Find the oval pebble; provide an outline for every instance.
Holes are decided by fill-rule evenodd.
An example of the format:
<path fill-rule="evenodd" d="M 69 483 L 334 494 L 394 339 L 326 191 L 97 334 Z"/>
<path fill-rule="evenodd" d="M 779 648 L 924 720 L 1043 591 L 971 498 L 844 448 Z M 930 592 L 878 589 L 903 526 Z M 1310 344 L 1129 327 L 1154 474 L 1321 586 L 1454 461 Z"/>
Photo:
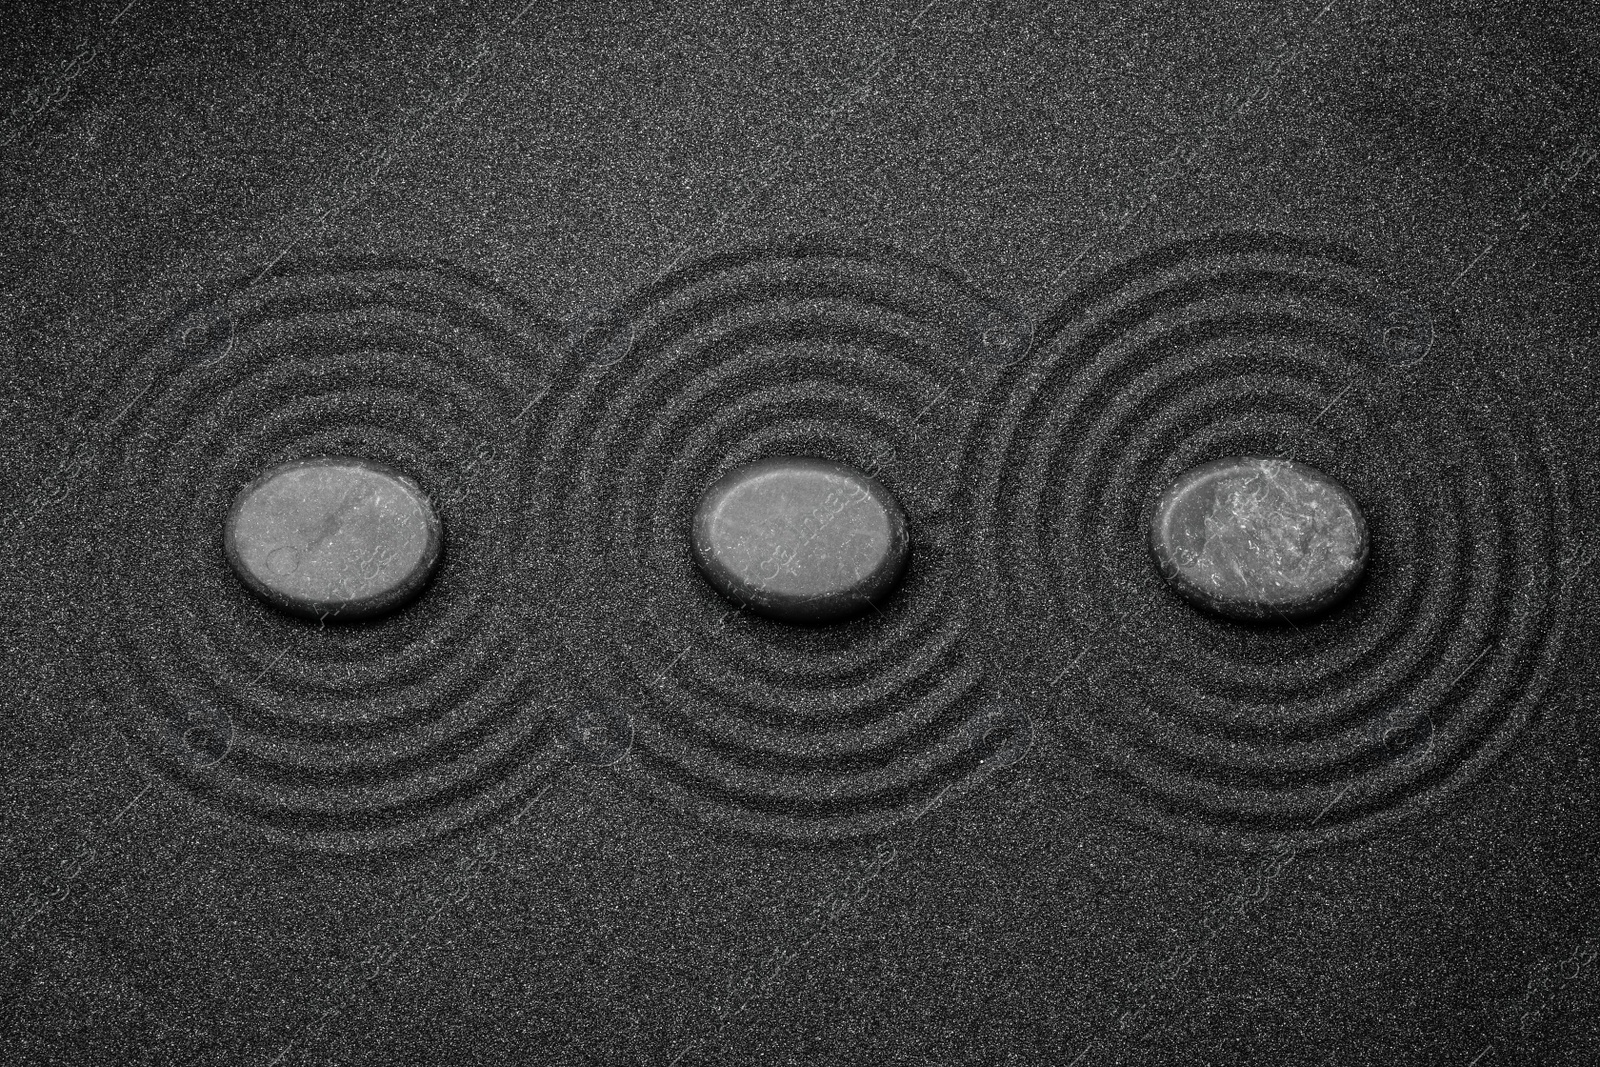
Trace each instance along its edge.
<path fill-rule="evenodd" d="M 694 515 L 691 541 L 694 560 L 709 583 L 725 596 L 770 618 L 799 623 L 824 623 L 857 615 L 880 603 L 902 575 L 911 551 L 905 514 L 888 490 L 871 476 L 846 464 L 809 458 L 775 457 L 750 462 L 727 473 L 704 492 Z"/>
<path fill-rule="evenodd" d="M 1348 596 L 1365 569 L 1370 549 L 1366 521 L 1350 492 L 1326 475 L 1296 461 L 1251 457 L 1229 457 L 1200 465 L 1182 474 L 1158 499 L 1150 522 L 1150 546 L 1160 572 L 1173 589 L 1204 609 L 1232 618 L 1253 621 L 1302 618 L 1326 610 Z"/>
<path fill-rule="evenodd" d="M 245 585 L 264 600 L 284 610 L 312 619 L 364 620 L 391 612 L 413 599 L 426 586 L 440 558 L 443 543 L 442 526 L 429 500 L 413 480 L 380 464 L 352 457 L 328 457 L 287 463 L 264 473 L 238 492 L 224 528 L 226 558 Z"/>

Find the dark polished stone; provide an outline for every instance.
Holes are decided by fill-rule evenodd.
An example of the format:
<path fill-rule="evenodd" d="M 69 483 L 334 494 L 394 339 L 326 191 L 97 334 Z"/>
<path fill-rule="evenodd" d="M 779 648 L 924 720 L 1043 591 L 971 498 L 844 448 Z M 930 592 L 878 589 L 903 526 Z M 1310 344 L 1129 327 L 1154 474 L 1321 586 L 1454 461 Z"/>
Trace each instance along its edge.
<path fill-rule="evenodd" d="M 1161 573 L 1174 589 L 1203 608 L 1241 620 L 1296 619 L 1324 611 L 1348 595 L 1362 575 L 1369 553 L 1369 537 L 1364 517 L 1349 491 L 1317 470 L 1293 461 L 1229 456 L 1185 471 L 1158 500 L 1151 521 L 1149 542 Z"/>
<path fill-rule="evenodd" d="M 414 481 L 379 464 L 346 456 L 290 462 L 267 472 L 240 490 L 227 519 L 223 539 L 229 564 L 250 589 L 276 607 L 311 618 L 363 619 L 393 611 L 415 597 L 428 582 L 442 551 L 442 528 L 430 502 Z"/>
<path fill-rule="evenodd" d="M 867 611 L 887 594 L 904 571 L 911 548 L 905 516 L 888 490 L 869 475 L 847 465 L 815 459 L 779 457 L 755 461 L 728 472 L 704 493 L 694 516 L 691 541 L 694 559 L 707 580 L 724 595 L 774 619 L 821 624 Z"/>

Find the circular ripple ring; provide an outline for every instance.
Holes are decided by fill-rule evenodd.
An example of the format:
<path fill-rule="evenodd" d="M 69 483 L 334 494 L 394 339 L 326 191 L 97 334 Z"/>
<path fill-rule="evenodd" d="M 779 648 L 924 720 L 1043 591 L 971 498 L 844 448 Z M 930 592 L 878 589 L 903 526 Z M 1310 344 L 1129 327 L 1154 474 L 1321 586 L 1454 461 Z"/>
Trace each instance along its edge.
<path fill-rule="evenodd" d="M 1031 355 L 998 385 L 991 417 L 974 439 L 983 513 L 996 528 L 997 610 L 1054 634 L 1059 660 L 1028 665 L 1027 682 L 1038 703 L 1054 705 L 1094 766 L 1152 822 L 1175 832 L 1223 841 L 1350 835 L 1436 800 L 1474 776 L 1513 740 L 1547 684 L 1560 649 L 1570 597 L 1552 567 L 1571 526 L 1570 479 L 1536 417 L 1480 419 L 1424 377 L 1403 375 L 1373 346 L 1372 322 L 1396 303 L 1384 284 L 1346 250 L 1264 235 L 1218 235 L 1167 247 L 1115 269 L 1046 321 Z M 1364 591 L 1332 615 L 1287 626 L 1224 625 L 1189 610 L 1166 591 L 1145 554 L 1151 503 L 1179 472 L 1209 460 L 1239 454 L 1292 457 L 1326 472 L 1362 500 L 1380 556 L 1370 565 Z"/>
<path fill-rule="evenodd" d="M 104 545 L 95 571 L 106 576 L 104 694 L 156 769 L 197 800 L 288 845 L 343 850 L 402 847 L 488 816 L 525 793 L 552 761 L 548 713 L 535 687 L 544 651 L 529 590 L 548 589 L 543 558 L 500 513 L 533 509 L 517 417 L 528 408 L 550 342 L 536 315 L 479 281 L 443 264 L 371 260 L 285 265 L 225 288 L 153 327 L 127 347 L 127 374 L 106 402 L 107 444 L 97 451 L 95 475 L 103 507 L 133 518 L 144 555 L 131 561 Z M 260 471 L 304 456 L 356 454 L 414 475 L 450 528 L 452 546 L 429 591 L 399 616 L 342 627 L 306 625 L 261 604 L 235 581 L 219 553 L 194 553 L 195 544 L 213 544 L 235 493 Z"/>
<path fill-rule="evenodd" d="M 873 832 L 915 816 L 929 796 L 979 780 L 989 764 L 974 755 L 969 727 L 994 711 L 984 665 L 968 636 L 967 586 L 957 465 L 973 397 L 998 370 L 998 359 L 974 359 L 979 331 L 992 331 L 1004 315 L 952 271 L 877 249 L 826 239 L 798 238 L 708 256 L 635 293 L 573 334 L 559 391 L 568 398 L 535 446 L 551 458 L 545 485 L 569 519 L 546 535 L 573 564 L 570 603 L 584 605 L 566 624 L 577 634 L 601 632 L 613 618 L 637 619 L 639 638 L 609 657 L 586 648 L 596 702 L 624 701 L 639 712 L 630 771 L 646 788 L 730 832 L 782 840 L 821 841 Z M 821 628 L 795 628 L 731 606 L 697 577 L 685 535 L 704 488 L 740 464 L 780 455 L 801 455 L 849 465 L 879 479 L 906 511 L 917 561 L 894 596 L 859 618 Z"/>

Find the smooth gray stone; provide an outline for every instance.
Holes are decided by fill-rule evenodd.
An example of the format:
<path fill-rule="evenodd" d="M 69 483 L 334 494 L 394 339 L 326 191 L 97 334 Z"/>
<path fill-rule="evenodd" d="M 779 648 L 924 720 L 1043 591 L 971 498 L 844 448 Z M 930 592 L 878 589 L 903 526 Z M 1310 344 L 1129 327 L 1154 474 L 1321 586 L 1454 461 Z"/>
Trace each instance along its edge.
<path fill-rule="evenodd" d="M 890 591 L 904 571 L 911 549 L 905 514 L 887 489 L 869 475 L 845 464 L 806 458 L 778 457 L 755 461 L 728 472 L 704 493 L 694 516 L 691 541 L 694 560 L 710 584 L 725 596 L 771 618 L 797 623 L 823 623 L 868 611 Z"/>
<path fill-rule="evenodd" d="M 1248 457 L 1229 457 L 1191 468 L 1160 496 L 1150 521 L 1150 545 L 1161 574 L 1176 591 L 1207 610 L 1240 620 L 1298 619 L 1326 610 L 1349 595 L 1365 568 L 1370 549 L 1367 524 L 1354 498 L 1345 488 L 1315 469 L 1293 461 Z"/>
<path fill-rule="evenodd" d="M 391 612 L 413 599 L 428 582 L 440 558 L 443 543 L 442 526 L 428 498 L 413 480 L 380 464 L 349 457 L 330 457 L 286 463 L 265 473 L 239 491 L 223 531 L 226 557 L 238 576 L 254 593 L 281 609 L 311 618 L 365 619 Z"/>

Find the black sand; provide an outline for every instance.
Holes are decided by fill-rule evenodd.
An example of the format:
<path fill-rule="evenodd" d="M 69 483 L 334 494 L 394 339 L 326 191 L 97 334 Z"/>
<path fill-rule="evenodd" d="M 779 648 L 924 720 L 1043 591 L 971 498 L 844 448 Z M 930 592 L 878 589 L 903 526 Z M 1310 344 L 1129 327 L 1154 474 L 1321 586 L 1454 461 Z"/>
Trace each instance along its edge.
<path fill-rule="evenodd" d="M 24 6 L 3 18 L 4 387 L 5 803 L 0 1063 L 1591 1063 L 1600 1048 L 1600 925 L 1595 921 L 1595 522 L 1596 28 L 1582 6 L 1398 12 L 1386 4 L 1226 5 L 1203 19 L 1166 6 L 1033 12 L 1011 5 L 784 10 L 451 5 L 430 13 L 133 4 L 66 15 Z M 1178 470 L 1229 453 L 1297 457 L 1351 488 L 1371 524 L 1374 554 L 1355 597 L 1328 617 L 1288 627 L 1223 623 L 1172 597 L 1147 559 L 1144 510 Z M 871 470 L 908 511 L 914 564 L 881 615 L 805 631 L 734 611 L 696 577 L 684 538 L 695 499 L 719 473 L 754 456 L 804 452 Z M 315 454 L 360 454 L 413 474 L 436 501 L 450 541 L 437 578 L 411 609 L 383 622 L 317 627 L 262 606 L 227 570 L 219 530 L 233 492 L 271 464 Z"/>

